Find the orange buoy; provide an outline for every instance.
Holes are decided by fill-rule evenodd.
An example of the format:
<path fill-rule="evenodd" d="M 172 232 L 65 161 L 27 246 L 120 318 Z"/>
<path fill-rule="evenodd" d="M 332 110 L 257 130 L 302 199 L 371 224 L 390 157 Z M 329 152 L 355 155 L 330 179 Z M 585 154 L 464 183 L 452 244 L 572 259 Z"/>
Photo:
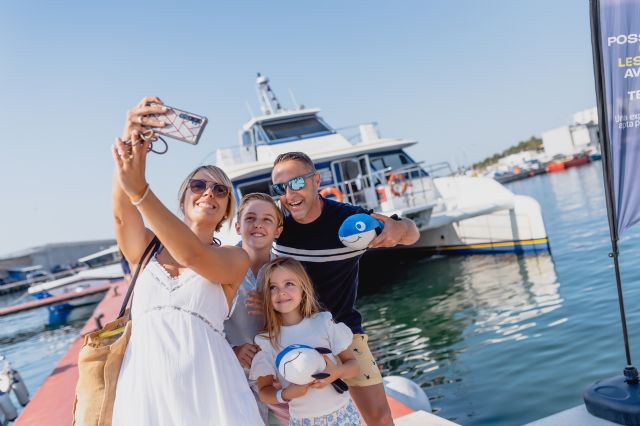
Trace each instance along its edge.
<path fill-rule="evenodd" d="M 407 186 L 406 178 L 401 174 L 391 174 L 388 183 L 390 190 L 394 196 L 401 196 L 406 192 Z M 395 188 L 399 186 L 399 190 Z"/>
<path fill-rule="evenodd" d="M 344 200 L 344 194 L 341 192 L 335 187 L 325 187 L 320 191 L 320 195 L 325 198 L 329 195 L 331 195 L 339 202 L 343 202 Z"/>

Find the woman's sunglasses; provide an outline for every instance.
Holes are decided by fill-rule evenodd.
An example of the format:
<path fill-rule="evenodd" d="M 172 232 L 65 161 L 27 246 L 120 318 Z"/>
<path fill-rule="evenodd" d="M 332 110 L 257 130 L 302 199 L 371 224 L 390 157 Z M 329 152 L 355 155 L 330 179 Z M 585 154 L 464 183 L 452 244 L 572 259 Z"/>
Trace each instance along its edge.
<path fill-rule="evenodd" d="M 307 174 L 293 178 L 287 182 L 283 183 L 276 183 L 272 184 L 272 189 L 275 194 L 281 196 L 285 195 L 287 186 L 294 191 L 298 191 L 303 189 L 306 184 L 306 179 L 316 174 L 316 172 L 312 172 Z"/>
<path fill-rule="evenodd" d="M 222 198 L 226 197 L 229 193 L 229 188 L 224 185 L 219 183 L 206 181 L 201 179 L 191 179 L 189 182 L 189 187 L 191 191 L 195 194 L 202 194 L 206 191 L 207 187 L 211 188 L 213 195 L 217 198 Z"/>

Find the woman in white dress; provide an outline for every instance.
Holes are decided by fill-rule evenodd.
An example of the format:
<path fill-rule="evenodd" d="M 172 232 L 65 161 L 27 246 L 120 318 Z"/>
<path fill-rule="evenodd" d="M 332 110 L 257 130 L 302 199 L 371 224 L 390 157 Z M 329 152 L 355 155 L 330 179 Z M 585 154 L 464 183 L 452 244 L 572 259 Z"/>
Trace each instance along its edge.
<path fill-rule="evenodd" d="M 224 222 L 232 217 L 235 204 L 231 182 L 223 171 L 213 166 L 200 167 L 190 174 L 181 187 L 179 197 L 183 221 L 171 213 L 152 192 L 145 178 L 146 158 L 150 141 L 156 138 L 145 127 L 161 127 L 162 123 L 148 115 L 165 113 L 164 106 L 150 106 L 161 101 L 150 96 L 128 113 L 123 139 L 117 139 L 113 151 L 116 168 L 113 183 L 113 206 L 117 241 L 126 258 L 131 261 L 137 261 L 154 236 L 158 237 L 162 245 L 139 276 L 134 292 L 132 306 L 132 332 L 118 380 L 112 421 L 113 425 L 261 425 L 262 421 L 241 367 L 223 335 L 223 320 L 228 317 L 237 291 L 249 267 L 249 257 L 240 247 L 220 246 L 214 236 Z M 153 231 L 145 227 L 145 221 Z"/>

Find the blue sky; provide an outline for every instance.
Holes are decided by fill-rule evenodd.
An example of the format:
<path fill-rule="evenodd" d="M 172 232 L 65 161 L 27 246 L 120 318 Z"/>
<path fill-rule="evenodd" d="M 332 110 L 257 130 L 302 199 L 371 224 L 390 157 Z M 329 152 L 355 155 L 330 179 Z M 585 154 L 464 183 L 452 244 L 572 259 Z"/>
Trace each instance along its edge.
<path fill-rule="evenodd" d="M 248 118 L 247 101 L 258 112 L 254 81 L 258 71 L 270 77 L 272 86 L 285 105 L 291 106 L 289 88 L 302 105 L 323 108 L 323 117 L 335 127 L 377 120 L 382 136 L 415 138 L 421 143 L 410 151 L 415 158 L 430 163 L 446 161 L 462 164 L 480 160 L 519 141 L 570 121 L 572 113 L 595 105 L 587 0 L 475 1 L 365 1 L 122 2 L 26 1 L 0 1 L 0 195 L 2 200 L 0 254 L 44 243 L 113 237 L 110 206 L 110 183 L 113 166 L 109 148 L 121 129 L 125 111 L 147 94 L 159 96 L 167 103 L 209 117 L 209 124 L 198 147 L 171 141 L 168 155 L 151 159 L 147 180 L 162 200 L 175 211 L 178 184 L 193 167 L 212 157 L 215 148 L 237 144 L 237 131 Z"/>

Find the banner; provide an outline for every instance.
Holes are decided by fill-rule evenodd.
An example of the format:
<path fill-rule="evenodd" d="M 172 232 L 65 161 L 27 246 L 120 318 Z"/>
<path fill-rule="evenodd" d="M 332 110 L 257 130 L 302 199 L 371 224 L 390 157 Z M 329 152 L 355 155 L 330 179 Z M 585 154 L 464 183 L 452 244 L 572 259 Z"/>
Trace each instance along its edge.
<path fill-rule="evenodd" d="M 640 220 L 640 0 L 592 0 L 592 30 L 594 34 L 594 58 L 600 115 L 601 129 L 606 129 L 606 135 L 601 135 L 601 140 L 605 173 L 605 182 L 611 186 L 607 190 L 612 191 L 613 218 L 612 233 L 617 237 Z"/>

